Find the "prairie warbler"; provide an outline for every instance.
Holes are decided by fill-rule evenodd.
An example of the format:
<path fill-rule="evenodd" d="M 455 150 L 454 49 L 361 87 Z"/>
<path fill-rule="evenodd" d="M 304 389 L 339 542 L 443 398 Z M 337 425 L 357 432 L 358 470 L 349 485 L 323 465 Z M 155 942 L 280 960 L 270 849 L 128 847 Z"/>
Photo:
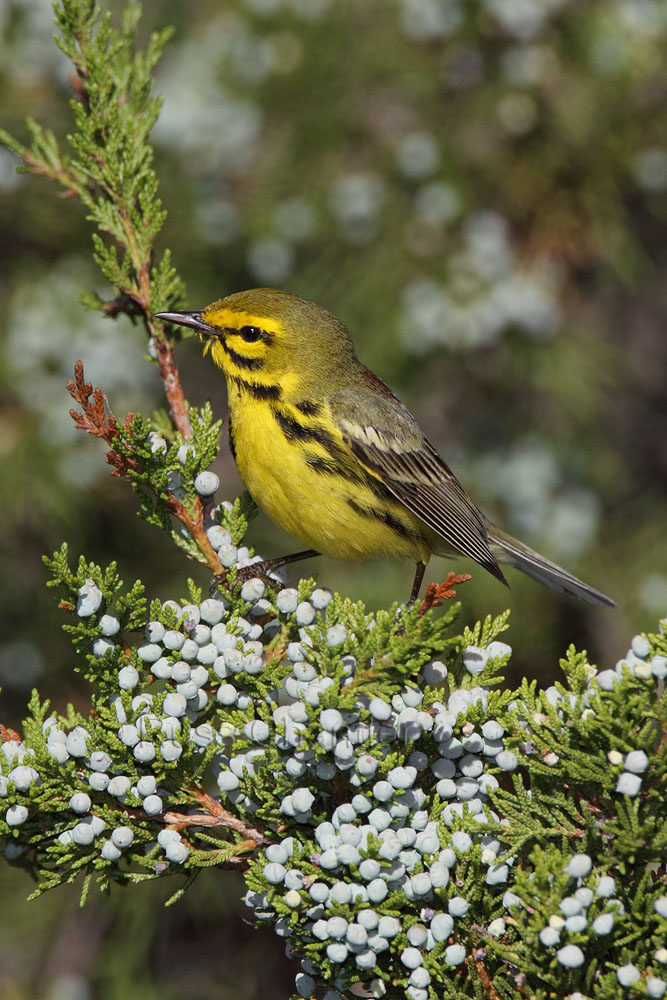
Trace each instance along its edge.
<path fill-rule="evenodd" d="M 515 567 L 554 590 L 601 606 L 615 602 L 493 525 L 478 509 L 402 403 L 384 383 L 358 360 L 346 326 L 326 309 L 288 292 L 261 288 L 229 295 L 198 312 L 162 312 L 155 316 L 196 330 L 205 341 L 205 349 L 225 376 L 229 400 L 229 442 L 242 479 L 257 504 L 281 527 L 308 546 L 308 550 L 265 562 L 264 570 L 322 553 L 339 559 L 356 560 L 408 556 L 416 562 L 416 571 L 410 603 L 418 596 L 426 564 L 432 554 L 464 554 L 506 583 L 499 563 Z"/>

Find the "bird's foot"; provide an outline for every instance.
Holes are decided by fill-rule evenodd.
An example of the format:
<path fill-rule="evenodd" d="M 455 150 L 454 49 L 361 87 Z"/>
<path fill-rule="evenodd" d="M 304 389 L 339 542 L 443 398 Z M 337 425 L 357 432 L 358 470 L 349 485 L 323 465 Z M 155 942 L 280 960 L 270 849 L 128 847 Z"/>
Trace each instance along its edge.
<path fill-rule="evenodd" d="M 259 579 L 272 588 L 277 590 L 285 587 L 285 582 L 281 575 L 277 572 L 278 567 L 276 566 L 277 560 L 270 559 L 252 563 L 237 570 L 237 580 L 244 582 L 253 579 Z"/>
<path fill-rule="evenodd" d="M 273 560 L 259 561 L 237 569 L 236 580 L 241 584 L 252 579 L 260 579 L 272 589 L 279 590 L 285 586 L 283 579 L 278 574 Z M 227 570 L 212 577 L 209 586 L 209 597 L 214 597 L 217 589 L 228 587 L 229 576 Z"/>
<path fill-rule="evenodd" d="M 456 593 L 455 587 L 471 579 L 471 575 L 466 573 L 460 574 L 456 574 L 450 571 L 444 581 L 439 584 L 432 583 L 428 584 L 425 596 L 420 605 L 418 614 L 420 618 L 428 611 L 442 604 L 444 600 L 453 598 Z"/>
<path fill-rule="evenodd" d="M 209 598 L 214 598 L 217 590 L 223 588 L 227 580 L 227 573 L 226 571 L 213 575 L 209 584 L 208 593 Z"/>
<path fill-rule="evenodd" d="M 305 550 L 300 552 L 252 563 L 242 568 L 237 570 L 237 579 L 244 581 L 258 578 L 274 589 L 281 589 L 286 586 L 286 578 L 278 571 L 290 564 L 319 555 L 315 550 Z"/>

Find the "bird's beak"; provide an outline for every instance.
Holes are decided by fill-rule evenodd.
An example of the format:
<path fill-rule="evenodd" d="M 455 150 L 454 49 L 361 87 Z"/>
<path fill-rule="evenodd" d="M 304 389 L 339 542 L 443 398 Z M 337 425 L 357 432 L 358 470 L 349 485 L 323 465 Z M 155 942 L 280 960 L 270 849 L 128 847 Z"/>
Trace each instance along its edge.
<path fill-rule="evenodd" d="M 208 336 L 218 336 L 220 331 L 209 325 L 203 320 L 200 312 L 163 312 L 153 314 L 154 318 L 158 318 L 176 324 L 194 329 L 201 335 Z"/>

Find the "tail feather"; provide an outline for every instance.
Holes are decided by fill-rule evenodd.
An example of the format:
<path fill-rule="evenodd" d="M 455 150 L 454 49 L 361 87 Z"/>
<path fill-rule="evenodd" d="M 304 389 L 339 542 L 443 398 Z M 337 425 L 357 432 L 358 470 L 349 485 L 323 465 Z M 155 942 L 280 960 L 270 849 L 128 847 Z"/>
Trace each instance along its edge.
<path fill-rule="evenodd" d="M 593 605 L 616 607 L 615 602 L 609 597 L 580 580 L 562 568 L 487 521 L 489 547 L 498 562 L 513 566 L 554 591 L 583 600 Z"/>

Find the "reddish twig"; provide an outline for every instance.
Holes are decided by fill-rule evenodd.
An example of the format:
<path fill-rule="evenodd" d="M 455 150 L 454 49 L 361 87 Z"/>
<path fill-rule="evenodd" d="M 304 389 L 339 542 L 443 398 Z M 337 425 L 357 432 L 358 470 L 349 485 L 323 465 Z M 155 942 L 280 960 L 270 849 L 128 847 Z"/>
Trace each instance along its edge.
<path fill-rule="evenodd" d="M 479 949 L 478 951 L 473 953 L 472 959 L 481 983 L 486 993 L 490 1000 L 503 1000 L 495 988 L 491 979 L 487 971 L 484 966 L 479 954 L 484 955 L 483 949 Z"/>
<path fill-rule="evenodd" d="M 175 427 L 182 435 L 186 439 L 192 436 L 192 429 L 179 372 L 174 360 L 171 344 L 165 336 L 155 336 L 154 341 L 162 380 L 169 407 L 170 414 Z"/>
<path fill-rule="evenodd" d="M 131 471 L 139 474 L 143 471 L 140 463 L 128 456 L 119 454 L 114 447 L 120 433 L 120 424 L 112 414 L 106 410 L 107 398 L 101 390 L 85 380 L 83 363 L 79 360 L 75 364 L 74 370 L 75 378 L 67 383 L 68 392 L 81 408 L 81 412 L 72 407 L 70 414 L 77 428 L 102 439 L 109 445 L 111 450 L 106 454 L 107 462 L 114 467 L 113 475 L 117 476 L 128 475 Z M 133 415 L 128 413 L 125 420 L 124 428 L 126 432 L 130 432 Z"/>
<path fill-rule="evenodd" d="M 77 428 L 105 441 L 110 449 L 105 457 L 113 469 L 112 475 L 121 476 L 140 475 L 145 471 L 138 460 L 117 450 L 117 441 L 124 430 L 126 443 L 131 441 L 132 414 L 127 414 L 123 426 L 107 409 L 107 399 L 103 392 L 85 380 L 83 363 L 79 360 L 75 364 L 73 380 L 69 380 L 67 387 L 70 394 L 80 408 L 69 410 Z M 212 572 L 222 574 L 224 569 L 206 533 L 204 505 L 199 497 L 196 501 L 192 515 L 174 493 L 159 494 L 170 514 L 181 522 L 194 539 Z"/>
<path fill-rule="evenodd" d="M 265 835 L 258 830 L 248 826 L 240 819 L 234 816 L 225 809 L 219 801 L 204 791 L 197 791 L 194 796 L 206 811 L 205 813 L 183 814 L 171 811 L 163 813 L 162 818 L 164 823 L 180 831 L 190 826 L 200 826 L 212 828 L 221 826 L 229 829 L 242 836 L 249 845 L 251 849 L 271 842 Z"/>
<path fill-rule="evenodd" d="M 99 388 L 93 388 L 92 384 L 85 381 L 83 362 L 79 360 L 74 365 L 74 380 L 69 380 L 67 384 L 68 392 L 81 408 L 81 412 L 71 408 L 70 413 L 78 429 L 84 430 L 94 436 L 101 437 L 110 446 L 118 433 L 118 423 L 113 415 L 106 410 L 106 397 Z"/>
<path fill-rule="evenodd" d="M 18 732 L 0 723 L 0 742 L 16 741 L 20 742 L 22 738 Z"/>
<path fill-rule="evenodd" d="M 58 158 L 56 165 L 46 165 L 32 154 L 27 148 L 22 148 L 20 155 L 24 165 L 34 176 L 41 176 L 54 181 L 63 186 L 65 190 L 60 194 L 64 198 L 81 197 L 81 191 L 79 183 L 66 170 Z"/>
<path fill-rule="evenodd" d="M 80 63 L 75 62 L 75 67 L 70 75 L 69 80 L 75 100 L 81 103 L 88 115 L 90 112 L 90 102 L 88 92 L 86 87 L 88 74 L 86 67 Z"/>
<path fill-rule="evenodd" d="M 454 597 L 456 593 L 454 587 L 471 579 L 471 575 L 466 573 L 462 574 L 456 574 L 450 571 L 444 581 L 440 584 L 430 583 L 427 588 L 424 599 L 422 601 L 419 608 L 419 617 L 421 617 L 428 611 L 442 604 L 444 600 Z"/>
<path fill-rule="evenodd" d="M 180 832 L 190 827 L 203 827 L 211 829 L 222 827 L 228 829 L 241 836 L 242 840 L 228 845 L 237 855 L 248 854 L 257 848 L 274 842 L 257 829 L 247 826 L 243 821 L 232 815 L 215 799 L 206 792 L 196 790 L 194 797 L 206 811 L 201 813 L 185 814 L 173 811 L 167 811 L 160 815 L 148 815 L 143 809 L 125 808 L 126 814 L 134 819 L 152 822 L 159 821 Z M 224 867 L 232 867 L 247 866 L 247 859 L 239 856 L 225 857 L 220 864 Z"/>
<path fill-rule="evenodd" d="M 130 295 L 125 292 L 122 292 L 113 299 L 104 302 L 102 309 L 105 316 L 113 319 L 122 314 L 128 315 L 131 318 L 144 315 L 144 311 L 139 303 Z"/>
<path fill-rule="evenodd" d="M 230 856 L 225 856 L 221 861 L 217 862 L 218 867 L 225 868 L 246 870 L 248 866 L 248 860 L 247 855 L 255 849 L 257 844 L 254 838 L 242 841 L 228 844 L 226 848 L 233 848 L 236 853 Z M 145 813 L 142 809 L 126 808 L 125 813 L 132 818 L 141 821 L 156 822 L 171 814 L 166 814 L 162 817 Z M 209 857 L 228 852 L 224 849 L 218 849 L 212 848 L 209 852 Z M 186 837 L 182 837 L 183 841 L 192 849 L 193 843 Z M 198 817 L 200 822 L 190 825 L 213 825 L 201 822 L 202 817 Z M 170 823 L 170 828 L 177 828 L 177 824 Z"/>
<path fill-rule="evenodd" d="M 213 573 L 221 577 L 225 576 L 226 572 L 207 535 L 203 517 L 203 507 L 200 497 L 196 499 L 194 516 L 191 515 L 182 503 L 175 495 L 169 492 L 163 499 L 170 513 L 179 520 L 193 537 L 200 552 L 205 556 L 207 564 Z"/>

